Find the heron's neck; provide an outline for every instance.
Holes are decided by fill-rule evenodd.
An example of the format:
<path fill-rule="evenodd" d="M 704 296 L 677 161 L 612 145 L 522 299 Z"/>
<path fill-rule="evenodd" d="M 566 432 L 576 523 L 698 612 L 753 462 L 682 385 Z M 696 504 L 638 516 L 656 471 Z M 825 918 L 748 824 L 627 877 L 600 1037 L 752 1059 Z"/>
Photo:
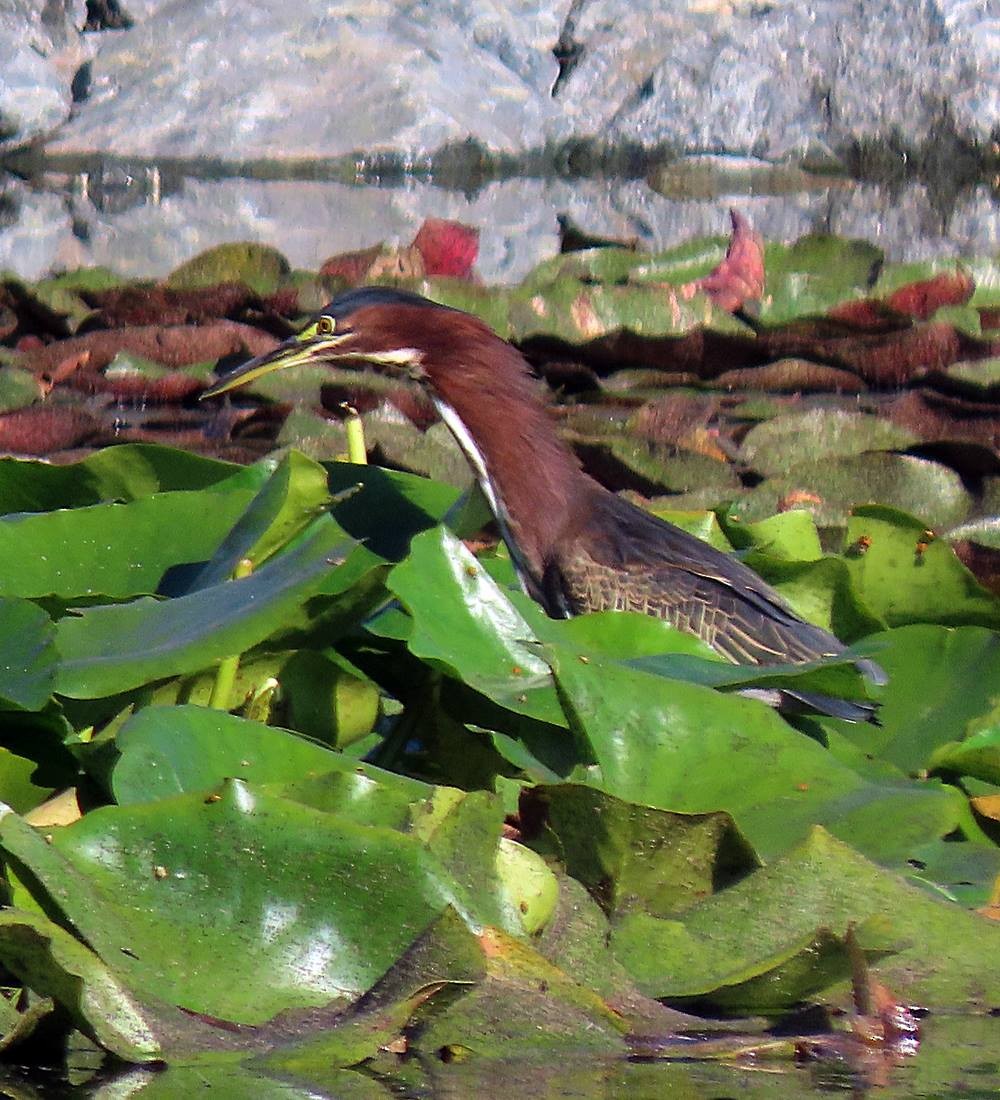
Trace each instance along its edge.
<path fill-rule="evenodd" d="M 570 523 L 576 503 L 589 484 L 571 450 L 558 436 L 526 363 L 517 351 L 498 339 L 488 350 L 487 362 L 450 363 L 447 372 L 432 379 L 436 407 L 464 452 L 500 526 L 501 533 L 524 580 L 537 590 L 552 548 Z"/>

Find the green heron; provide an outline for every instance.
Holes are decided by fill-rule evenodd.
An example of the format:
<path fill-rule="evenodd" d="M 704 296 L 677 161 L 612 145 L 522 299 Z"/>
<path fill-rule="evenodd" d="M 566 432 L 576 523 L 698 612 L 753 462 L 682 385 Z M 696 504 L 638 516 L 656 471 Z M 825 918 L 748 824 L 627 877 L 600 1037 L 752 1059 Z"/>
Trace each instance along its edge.
<path fill-rule="evenodd" d="M 660 618 L 699 638 L 734 663 L 765 665 L 806 662 L 842 654 L 845 648 L 832 634 L 799 618 L 777 593 L 741 562 L 610 492 L 583 471 L 571 448 L 558 437 L 530 367 L 520 353 L 474 316 L 395 288 L 368 287 L 348 291 L 333 300 L 300 332 L 272 351 L 246 363 L 205 391 L 204 397 L 220 394 L 269 372 L 306 364 L 357 361 L 422 384 L 468 460 L 493 513 L 524 589 L 554 618 L 607 609 L 639 611 Z M 850 720 L 871 719 L 875 709 L 870 705 L 800 696 L 808 705 Z M 876 683 L 885 683 L 884 672 L 871 661 L 859 660 L 856 667 Z"/>

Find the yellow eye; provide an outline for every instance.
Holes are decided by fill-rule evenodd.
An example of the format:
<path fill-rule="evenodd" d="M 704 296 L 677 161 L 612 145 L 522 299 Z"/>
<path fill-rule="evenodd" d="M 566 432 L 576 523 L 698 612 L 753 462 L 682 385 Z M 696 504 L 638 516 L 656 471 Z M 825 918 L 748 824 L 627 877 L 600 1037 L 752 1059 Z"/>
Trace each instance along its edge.
<path fill-rule="evenodd" d="M 330 315 L 321 315 L 317 322 L 316 329 L 317 335 L 323 336 L 332 334 L 335 329 L 335 321 Z"/>

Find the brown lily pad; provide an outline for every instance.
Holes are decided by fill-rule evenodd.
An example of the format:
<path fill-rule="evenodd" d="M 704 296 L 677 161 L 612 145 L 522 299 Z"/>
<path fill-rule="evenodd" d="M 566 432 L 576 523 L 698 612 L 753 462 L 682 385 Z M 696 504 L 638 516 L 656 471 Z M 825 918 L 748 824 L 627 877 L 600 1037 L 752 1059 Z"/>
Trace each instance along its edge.
<path fill-rule="evenodd" d="M 96 318 L 105 329 L 130 326 L 190 324 L 234 316 L 258 302 L 257 296 L 244 283 L 226 282 L 211 286 L 192 289 L 175 289 L 165 286 L 134 286 L 89 293 L 84 296 L 98 311 Z"/>
<path fill-rule="evenodd" d="M 0 451 L 21 455 L 34 455 L 41 456 L 79 446 L 96 438 L 105 426 L 101 421 L 83 409 L 69 406 L 35 405 L 0 415 Z"/>
<path fill-rule="evenodd" d="M 125 352 L 170 367 L 178 367 L 222 358 L 229 355 L 257 355 L 274 348 L 277 342 L 274 337 L 252 326 L 226 320 L 221 320 L 209 325 L 145 326 L 96 331 L 63 340 L 26 352 L 20 365 L 36 373 L 51 375 L 64 361 L 89 352 L 89 370 L 100 370 L 109 364 L 118 353 Z"/>
<path fill-rule="evenodd" d="M 898 289 L 888 296 L 886 303 L 891 310 L 922 320 L 928 320 L 939 309 L 947 306 L 964 305 L 971 299 L 975 288 L 975 283 L 970 274 L 960 268 L 953 272 L 942 272 L 929 279 L 911 283 Z"/>
<path fill-rule="evenodd" d="M 836 367 L 818 363 L 802 358 L 785 358 L 773 363 L 755 367 L 745 367 L 723 372 L 711 381 L 712 388 L 729 390 L 754 389 L 777 393 L 824 392 L 859 393 L 867 389 L 865 382 L 852 372 Z"/>
<path fill-rule="evenodd" d="M 882 415 L 924 441 L 956 441 L 977 443 L 989 448 L 1000 448 L 1000 420 L 997 415 L 997 406 L 988 402 L 976 402 L 938 393 L 928 389 L 910 391 L 884 404 L 882 408 Z"/>
<path fill-rule="evenodd" d="M 376 260 L 383 253 L 383 243 L 381 242 L 368 248 L 341 253 L 329 258 L 321 265 L 319 273 L 321 277 L 343 279 L 348 286 L 357 285 L 361 283 Z"/>
<path fill-rule="evenodd" d="M 774 358 L 792 356 L 812 359 L 849 370 L 874 387 L 892 387 L 901 385 L 922 374 L 943 370 L 962 357 L 962 340 L 952 325 L 940 322 L 919 323 L 887 333 L 852 332 L 847 325 L 835 333 L 824 321 L 786 326 L 761 333 L 759 338 Z"/>

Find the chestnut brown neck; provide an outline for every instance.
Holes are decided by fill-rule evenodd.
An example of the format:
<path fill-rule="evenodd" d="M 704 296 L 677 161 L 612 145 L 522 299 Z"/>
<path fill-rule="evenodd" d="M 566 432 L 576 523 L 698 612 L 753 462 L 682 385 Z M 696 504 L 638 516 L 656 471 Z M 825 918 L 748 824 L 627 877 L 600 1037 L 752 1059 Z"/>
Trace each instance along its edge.
<path fill-rule="evenodd" d="M 551 552 L 593 484 L 581 470 L 574 454 L 557 434 L 536 382 L 521 354 L 480 325 L 475 337 L 451 348 L 447 356 L 428 356 L 423 368 L 439 411 L 462 447 L 499 522 L 504 539 L 530 591 L 538 589 Z"/>

